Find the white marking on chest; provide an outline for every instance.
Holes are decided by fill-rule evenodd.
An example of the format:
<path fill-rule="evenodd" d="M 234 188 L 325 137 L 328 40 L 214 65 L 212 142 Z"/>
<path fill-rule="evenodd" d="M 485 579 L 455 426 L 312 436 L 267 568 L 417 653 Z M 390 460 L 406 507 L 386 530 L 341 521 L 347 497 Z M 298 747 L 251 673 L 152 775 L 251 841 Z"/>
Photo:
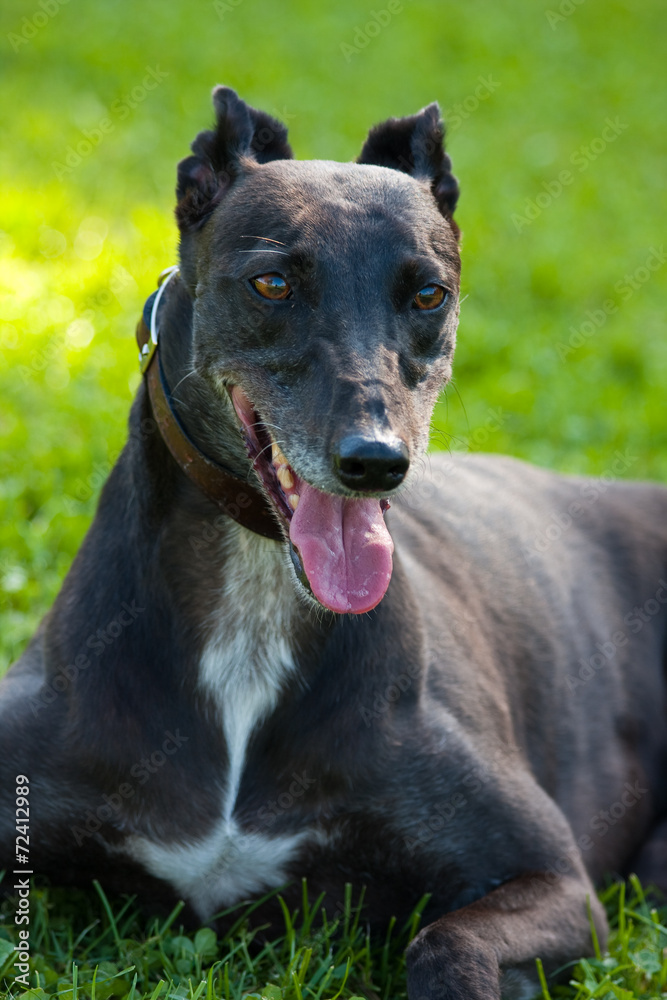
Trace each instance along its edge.
<path fill-rule="evenodd" d="M 288 881 L 287 866 L 296 855 L 302 843 L 311 837 L 311 832 L 306 830 L 290 836 L 267 837 L 260 833 L 243 833 L 234 820 L 226 821 L 222 820 L 211 834 L 201 840 L 188 844 L 179 843 L 161 844 L 133 834 L 125 840 L 122 851 L 144 866 L 148 872 L 172 885 L 180 898 L 188 900 L 204 922 L 217 911 L 257 895 Z"/>
<path fill-rule="evenodd" d="M 221 810 L 217 823 L 206 836 L 195 841 L 161 844 L 140 835 L 129 835 L 121 849 L 155 876 L 169 882 L 181 897 L 188 900 L 203 920 L 214 912 L 287 881 L 287 867 L 304 841 L 318 835 L 311 829 L 290 835 L 268 836 L 258 832 L 243 833 L 233 817 L 249 741 L 256 727 L 274 711 L 287 680 L 294 675 L 295 667 L 290 641 L 299 605 L 283 547 L 232 524 L 225 543 L 227 557 L 219 604 L 200 663 L 199 687 L 212 701 L 226 739 L 228 754 L 227 772 L 220 764 Z"/>
<path fill-rule="evenodd" d="M 275 708 L 286 682 L 296 670 L 290 642 L 298 609 L 291 569 L 286 563 L 283 547 L 234 525 L 228 545 L 228 556 L 219 610 L 216 614 L 211 636 L 200 661 L 200 686 L 211 698 L 217 709 L 227 745 L 229 760 L 223 816 L 228 822 L 232 817 L 243 769 L 248 742 L 254 730 Z"/>

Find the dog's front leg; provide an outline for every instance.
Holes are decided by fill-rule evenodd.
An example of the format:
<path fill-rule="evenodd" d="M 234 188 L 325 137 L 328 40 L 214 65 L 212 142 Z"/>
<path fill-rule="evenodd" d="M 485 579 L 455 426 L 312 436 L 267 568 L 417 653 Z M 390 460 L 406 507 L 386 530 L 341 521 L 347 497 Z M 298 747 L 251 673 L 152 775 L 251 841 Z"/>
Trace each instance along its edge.
<path fill-rule="evenodd" d="M 607 918 L 584 869 L 550 884 L 545 873 L 533 873 L 511 880 L 479 900 L 444 916 L 424 928 L 411 943 L 407 953 L 409 1000 L 490 1000 L 494 998 L 530 998 L 539 988 L 534 959 L 540 956 L 548 972 L 573 959 L 590 952 L 592 944 L 587 905 L 588 896 L 598 936 L 603 946 L 607 935 Z"/>

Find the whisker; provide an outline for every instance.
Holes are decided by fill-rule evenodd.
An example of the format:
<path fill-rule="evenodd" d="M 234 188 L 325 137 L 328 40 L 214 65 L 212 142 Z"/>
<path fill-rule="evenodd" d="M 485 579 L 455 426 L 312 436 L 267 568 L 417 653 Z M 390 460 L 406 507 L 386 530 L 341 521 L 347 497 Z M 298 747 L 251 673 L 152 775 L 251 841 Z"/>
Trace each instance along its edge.
<path fill-rule="evenodd" d="M 278 433 L 283 433 L 282 428 L 278 425 L 274 423 L 265 420 L 259 422 L 270 428 L 274 430 Z"/>
<path fill-rule="evenodd" d="M 464 401 L 460 392 L 457 384 L 455 379 L 452 379 L 450 384 L 455 391 L 461 405 L 466 422 L 468 431 L 468 433 L 471 433 L 470 423 Z"/>
<path fill-rule="evenodd" d="M 281 241 L 269 238 L 249 235 L 244 235 L 239 238 L 248 238 L 264 240 L 270 242 L 276 243 L 276 244 L 285 246 L 286 244 Z"/>
<path fill-rule="evenodd" d="M 196 369 L 193 367 L 191 371 L 186 374 L 174 387 L 171 394 L 189 377 L 196 373 Z"/>
<path fill-rule="evenodd" d="M 279 432 L 281 432 L 281 428 L 277 425 L 269 424 L 265 421 L 259 420 L 258 421 L 245 425 L 249 428 L 253 428 L 262 426 L 267 427 L 273 428 Z"/>
<path fill-rule="evenodd" d="M 271 253 L 289 256 L 291 255 L 288 252 L 284 251 L 273 250 L 265 248 L 258 248 L 260 249 L 244 250 L 239 250 L 238 253 L 259 253 L 266 254 Z"/>
<path fill-rule="evenodd" d="M 262 456 L 263 452 L 271 448 L 273 442 L 268 442 L 270 443 L 262 448 L 252 461 L 251 465 L 254 468 L 257 462 Z M 284 442 L 276 442 L 281 448 Z"/>
<path fill-rule="evenodd" d="M 283 433 L 282 428 L 278 425 L 274 423 L 264 420 L 259 420 L 247 425 L 250 429 L 250 427 L 264 426 L 272 429 L 279 433 Z"/>
<path fill-rule="evenodd" d="M 184 410 L 191 410 L 191 408 L 188 404 L 181 400 L 177 398 L 171 392 L 170 397 Z"/>

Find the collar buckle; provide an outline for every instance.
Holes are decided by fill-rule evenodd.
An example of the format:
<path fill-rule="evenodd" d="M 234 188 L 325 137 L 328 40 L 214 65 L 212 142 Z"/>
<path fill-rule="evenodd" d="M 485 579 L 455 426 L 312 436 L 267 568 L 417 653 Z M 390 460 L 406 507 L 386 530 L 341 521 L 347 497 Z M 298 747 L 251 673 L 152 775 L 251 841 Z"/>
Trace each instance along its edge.
<path fill-rule="evenodd" d="M 143 344 L 139 352 L 139 362 L 141 374 L 144 376 L 151 363 L 158 345 L 158 334 L 157 319 L 158 307 L 162 296 L 169 282 L 174 275 L 179 273 L 179 265 L 172 265 L 161 272 L 158 278 L 158 291 L 156 295 L 151 309 L 150 326 L 150 337 L 149 341 Z"/>

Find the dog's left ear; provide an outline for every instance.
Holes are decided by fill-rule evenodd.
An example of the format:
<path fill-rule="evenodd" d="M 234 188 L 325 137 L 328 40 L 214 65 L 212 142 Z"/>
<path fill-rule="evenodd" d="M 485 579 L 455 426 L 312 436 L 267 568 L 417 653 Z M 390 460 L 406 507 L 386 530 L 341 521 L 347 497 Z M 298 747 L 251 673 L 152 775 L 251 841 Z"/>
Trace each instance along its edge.
<path fill-rule="evenodd" d="M 212 95 L 216 118 L 215 128 L 198 134 L 191 146 L 193 154 L 180 162 L 178 168 L 176 193 L 177 199 L 176 216 L 181 230 L 194 230 L 203 225 L 225 192 L 243 171 L 243 160 L 251 159 L 261 164 L 277 159 L 288 159 L 294 156 L 287 139 L 287 128 L 267 113 L 249 106 L 230 87 L 216 86 Z"/>
<path fill-rule="evenodd" d="M 458 200 L 459 192 L 458 182 L 452 172 L 451 160 L 444 150 L 444 128 L 438 103 L 432 103 L 414 115 L 401 118 L 392 118 L 373 127 L 370 131 L 357 162 L 361 164 L 377 165 L 399 170 L 430 183 L 431 190 L 441 212 L 447 219 L 451 220 Z"/>

